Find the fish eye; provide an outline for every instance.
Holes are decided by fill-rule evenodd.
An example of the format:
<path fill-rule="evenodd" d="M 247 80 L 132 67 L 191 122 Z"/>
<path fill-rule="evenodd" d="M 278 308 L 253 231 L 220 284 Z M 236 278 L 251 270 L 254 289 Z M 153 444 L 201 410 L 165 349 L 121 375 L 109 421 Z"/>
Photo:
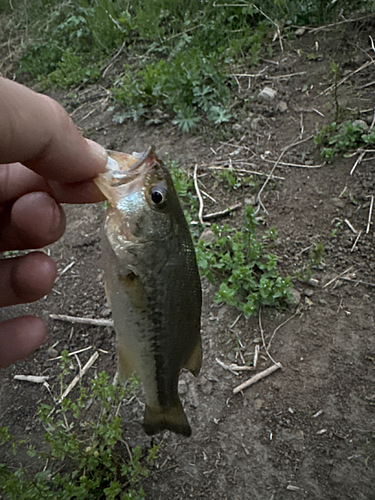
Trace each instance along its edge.
<path fill-rule="evenodd" d="M 153 204 L 160 206 L 164 204 L 166 200 L 166 191 L 160 187 L 153 187 L 150 191 L 150 197 Z"/>

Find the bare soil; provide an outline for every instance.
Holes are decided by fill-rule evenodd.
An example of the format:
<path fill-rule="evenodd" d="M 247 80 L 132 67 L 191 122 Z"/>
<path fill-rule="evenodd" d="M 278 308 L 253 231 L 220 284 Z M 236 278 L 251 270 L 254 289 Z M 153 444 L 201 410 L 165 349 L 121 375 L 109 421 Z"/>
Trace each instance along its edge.
<path fill-rule="evenodd" d="M 180 386 L 184 405 L 194 431 L 189 439 L 166 432 L 153 438 L 161 450 L 149 478 L 142 482 L 148 499 L 178 499 L 195 498 L 225 500 L 344 499 L 375 500 L 375 399 L 374 226 L 366 233 L 370 196 L 375 194 L 374 157 L 370 152 L 350 176 L 357 155 L 324 165 L 310 136 L 325 123 L 333 121 L 335 106 L 332 90 L 331 62 L 340 63 L 340 77 L 348 77 L 338 88 L 339 107 L 357 110 L 357 116 L 371 124 L 374 106 L 374 64 L 361 68 L 375 56 L 367 38 L 374 33 L 375 19 L 367 18 L 305 33 L 299 39 L 284 43 L 283 53 L 275 41 L 273 58 L 245 71 L 253 77 L 238 77 L 238 96 L 248 98 L 250 113 L 233 126 L 232 138 L 226 142 L 183 134 L 169 122 L 157 125 L 113 124 L 114 110 L 102 87 L 92 87 L 80 92 L 78 101 L 67 94 L 54 95 L 66 107 L 85 134 L 109 148 L 128 152 L 144 150 L 147 145 L 155 143 L 159 157 L 174 159 L 192 172 L 196 162 L 208 191 L 218 202 L 205 201 L 205 213 L 224 209 L 229 202 L 249 203 L 255 196 L 244 188 L 229 193 L 215 184 L 209 166 L 227 166 L 269 173 L 284 147 L 299 142 L 286 150 L 274 173 L 284 179 L 271 182 L 261 197 L 268 214 L 264 219 L 266 227 L 276 226 L 279 235 L 274 249 L 284 273 L 297 276 L 305 271 L 311 246 L 318 242 L 325 246 L 324 262 L 312 269 L 315 286 L 294 278 L 296 305 L 288 312 L 262 311 L 262 324 L 266 342 L 273 336 L 269 354 L 284 367 L 236 396 L 232 389 L 254 373 L 236 375 L 222 368 L 215 358 L 227 364 L 251 360 L 261 334 L 258 318 L 236 320 L 238 313 L 231 307 L 213 304 L 213 287 L 203 280 L 204 303 L 202 319 L 204 366 L 197 379 L 184 372 Z M 0 372 L 0 425 L 8 425 L 13 434 L 38 442 L 43 432 L 34 415 L 39 400 L 52 402 L 45 387 L 14 380 L 14 374 L 48 375 L 52 392 L 58 394 L 58 362 L 51 359 L 67 348 L 70 352 L 87 347 L 93 348 L 78 355 L 83 365 L 97 348 L 100 356 L 86 376 L 87 381 L 104 369 L 113 376 L 116 368 L 114 334 L 111 329 L 50 320 L 51 313 L 100 318 L 110 318 L 100 267 L 100 234 L 104 213 L 103 206 L 66 206 L 68 221 L 66 235 L 49 249 L 59 266 L 59 275 L 52 294 L 35 304 L 1 310 L 2 318 L 28 313 L 38 314 L 48 321 L 49 336 L 46 344 L 30 358 Z M 139 445 L 146 449 L 151 441 L 141 427 L 143 409 L 136 401 L 121 409 L 124 419 L 124 437 L 130 446 Z M 278 91 L 273 99 L 261 102 L 256 96 L 266 86 Z M 262 371 L 272 364 L 262 346 L 257 371 Z M 221 221 L 239 225 L 244 212 L 240 210 Z M 17 464 L 7 450 L 0 450 L 1 461 Z M 260 189 L 266 177 L 254 176 Z M 72 378 L 79 369 L 73 359 Z M 235 338 L 239 338 L 242 346 L 238 351 Z"/>

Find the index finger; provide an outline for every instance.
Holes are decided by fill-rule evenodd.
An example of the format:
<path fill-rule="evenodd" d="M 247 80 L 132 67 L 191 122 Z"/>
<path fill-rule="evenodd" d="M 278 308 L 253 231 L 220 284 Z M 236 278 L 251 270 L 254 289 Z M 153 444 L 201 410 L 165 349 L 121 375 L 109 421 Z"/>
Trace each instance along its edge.
<path fill-rule="evenodd" d="M 35 92 L 17 83 L 0 77 L 0 163 L 9 163 L 20 162 L 45 178 L 63 183 L 73 183 L 90 179 L 105 170 L 107 156 L 105 150 L 96 143 L 84 139 L 64 109 L 55 101 L 47 96 Z"/>

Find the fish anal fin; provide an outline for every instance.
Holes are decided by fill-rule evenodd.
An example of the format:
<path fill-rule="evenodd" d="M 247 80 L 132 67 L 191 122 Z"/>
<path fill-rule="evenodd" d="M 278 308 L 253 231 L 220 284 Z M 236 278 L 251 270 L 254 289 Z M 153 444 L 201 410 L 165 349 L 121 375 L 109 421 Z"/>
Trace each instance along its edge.
<path fill-rule="evenodd" d="M 183 368 L 184 368 L 190 371 L 194 376 L 198 375 L 201 368 L 202 362 L 202 347 L 200 339 L 199 339 L 194 348 L 187 361 L 184 363 Z"/>
<path fill-rule="evenodd" d="M 154 408 L 146 405 L 143 425 L 146 433 L 149 435 L 155 434 L 164 430 L 168 430 L 189 437 L 191 434 L 191 428 L 189 424 L 180 402 L 178 404 L 168 408 Z"/>

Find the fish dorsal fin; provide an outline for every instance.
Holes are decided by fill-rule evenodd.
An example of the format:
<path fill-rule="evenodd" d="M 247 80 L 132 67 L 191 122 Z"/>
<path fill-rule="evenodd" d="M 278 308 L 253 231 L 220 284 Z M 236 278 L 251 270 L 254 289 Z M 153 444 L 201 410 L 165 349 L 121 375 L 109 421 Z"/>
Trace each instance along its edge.
<path fill-rule="evenodd" d="M 190 371 L 194 376 L 198 375 L 201 368 L 202 360 L 202 347 L 200 339 L 199 339 L 196 344 L 190 356 L 186 362 L 182 367 Z"/>

